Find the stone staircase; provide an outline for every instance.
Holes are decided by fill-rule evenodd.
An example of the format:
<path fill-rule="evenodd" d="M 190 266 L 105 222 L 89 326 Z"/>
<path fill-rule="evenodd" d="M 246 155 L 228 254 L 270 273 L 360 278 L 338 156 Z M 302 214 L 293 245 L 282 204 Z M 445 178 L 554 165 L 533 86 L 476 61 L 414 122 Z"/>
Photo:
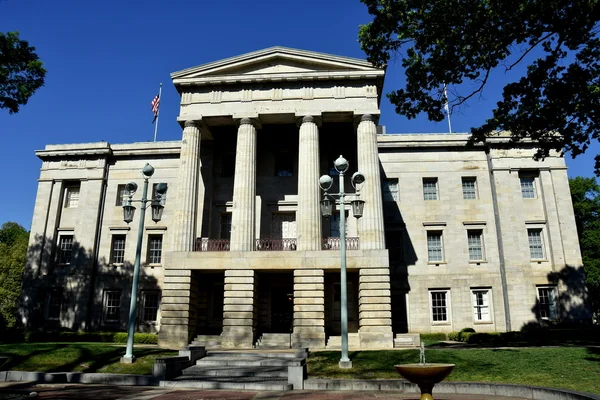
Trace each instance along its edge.
<path fill-rule="evenodd" d="M 291 334 L 271 333 L 265 333 L 258 339 L 255 345 L 256 348 L 265 349 L 287 349 L 291 348 Z"/>
<path fill-rule="evenodd" d="M 394 348 L 412 348 L 420 346 L 420 334 L 416 333 L 410 333 L 406 334 L 396 334 L 394 341 Z"/>
<path fill-rule="evenodd" d="M 330 336 L 328 340 L 326 345 L 326 349 L 341 349 L 341 336 Z M 360 341 L 358 333 L 348 333 L 348 347 L 351 348 L 356 348 L 356 349 L 360 348 Z"/>
<path fill-rule="evenodd" d="M 288 364 L 296 358 L 296 351 L 259 351 L 247 350 L 245 351 L 209 351 L 205 357 L 197 360 L 196 364 L 183 370 L 183 374 L 171 380 L 161 381 L 160 385 L 164 387 L 177 387 L 211 389 L 260 390 L 266 390 L 281 391 L 292 390 L 293 385 L 288 382 Z"/>
<path fill-rule="evenodd" d="M 221 348 L 221 335 L 198 335 L 191 343 L 191 345 L 196 346 L 203 346 L 208 349 L 215 348 Z"/>

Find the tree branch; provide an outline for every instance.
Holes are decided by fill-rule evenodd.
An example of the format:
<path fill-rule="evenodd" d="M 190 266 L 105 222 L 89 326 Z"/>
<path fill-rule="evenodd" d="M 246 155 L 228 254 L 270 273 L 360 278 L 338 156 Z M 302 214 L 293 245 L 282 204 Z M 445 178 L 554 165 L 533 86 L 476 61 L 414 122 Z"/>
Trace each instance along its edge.
<path fill-rule="evenodd" d="M 554 33 L 550 33 L 540 39 L 522 54 L 517 61 L 516 61 L 507 68 L 505 68 L 505 72 L 511 71 L 510 70 L 523 60 L 524 57 L 542 42 L 544 41 L 553 35 L 554 35 Z"/>
<path fill-rule="evenodd" d="M 458 102 L 451 105 L 452 111 L 454 111 L 454 108 L 463 104 L 472 97 L 483 90 L 483 88 L 487 82 L 491 69 L 492 68 L 488 68 L 486 71 L 485 75 L 480 86 L 474 91 L 470 94 L 464 97 L 462 96 L 458 96 Z"/>

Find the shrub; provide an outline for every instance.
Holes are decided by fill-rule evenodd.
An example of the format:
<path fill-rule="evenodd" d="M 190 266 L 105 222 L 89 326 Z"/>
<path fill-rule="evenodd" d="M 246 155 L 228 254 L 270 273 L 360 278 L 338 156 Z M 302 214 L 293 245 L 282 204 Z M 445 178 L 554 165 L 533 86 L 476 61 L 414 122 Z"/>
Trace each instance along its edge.
<path fill-rule="evenodd" d="M 472 328 L 470 327 L 466 327 L 462 329 L 461 328 L 460 333 L 470 332 L 473 333 L 477 332 Z"/>
<path fill-rule="evenodd" d="M 158 344 L 158 335 L 154 334 L 144 333 L 134 333 L 134 343 L 139 344 Z M 124 332 L 114 333 L 114 337 L 113 341 L 116 343 L 126 343 L 127 341 L 128 334 Z"/>
<path fill-rule="evenodd" d="M 446 333 L 422 333 L 421 332 L 420 337 L 422 341 L 440 341 L 447 340 L 447 336 Z"/>
<path fill-rule="evenodd" d="M 503 340 L 501 332 L 481 333 L 465 332 L 463 335 L 465 342 L 469 344 L 480 344 L 497 345 L 504 344 L 504 340 Z"/>
<path fill-rule="evenodd" d="M 459 332 L 451 332 L 447 334 L 447 336 L 448 340 L 455 341 L 460 341 L 461 339 L 461 333 Z"/>

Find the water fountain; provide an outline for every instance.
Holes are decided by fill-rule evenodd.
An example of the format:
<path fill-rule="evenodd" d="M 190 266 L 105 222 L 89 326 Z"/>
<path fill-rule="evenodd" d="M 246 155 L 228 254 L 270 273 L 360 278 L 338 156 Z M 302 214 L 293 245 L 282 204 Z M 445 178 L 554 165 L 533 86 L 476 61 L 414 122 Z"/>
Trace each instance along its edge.
<path fill-rule="evenodd" d="M 417 364 L 407 364 L 395 365 L 396 370 L 400 375 L 409 381 L 418 385 L 421 391 L 421 395 L 420 400 L 433 400 L 432 391 L 435 384 L 440 382 L 448 376 L 456 365 L 454 364 L 430 363 L 426 363 L 424 344 L 422 341 L 420 347 L 420 362 Z"/>

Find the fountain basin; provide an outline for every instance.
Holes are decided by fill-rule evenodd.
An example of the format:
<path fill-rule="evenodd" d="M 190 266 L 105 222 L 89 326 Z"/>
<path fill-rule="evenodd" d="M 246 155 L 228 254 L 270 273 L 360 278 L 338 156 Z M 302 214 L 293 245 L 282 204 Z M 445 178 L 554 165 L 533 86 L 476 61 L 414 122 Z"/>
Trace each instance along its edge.
<path fill-rule="evenodd" d="M 433 400 L 432 391 L 435 384 L 440 382 L 450 374 L 455 366 L 455 364 L 427 363 L 422 364 L 409 364 L 395 365 L 397 372 L 403 377 L 409 381 L 418 385 L 421 391 L 421 400 Z"/>

